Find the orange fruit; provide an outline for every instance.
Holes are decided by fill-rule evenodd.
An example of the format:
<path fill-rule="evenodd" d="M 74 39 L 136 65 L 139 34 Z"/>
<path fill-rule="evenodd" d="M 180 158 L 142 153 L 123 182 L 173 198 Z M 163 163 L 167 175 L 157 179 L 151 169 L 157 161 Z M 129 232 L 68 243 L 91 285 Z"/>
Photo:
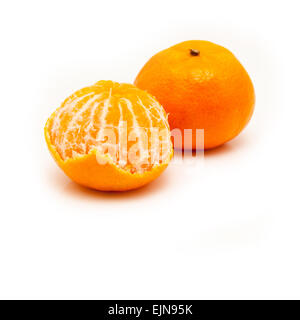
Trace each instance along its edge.
<path fill-rule="evenodd" d="M 169 121 L 171 129 L 179 128 L 183 133 L 183 129 L 193 129 L 193 141 L 185 142 L 184 147 L 196 149 L 196 129 L 204 129 L 204 149 L 213 148 L 223 144 L 237 136 L 247 124 L 253 113 L 255 101 L 254 87 L 248 74 L 236 57 L 227 49 L 211 42 L 195 40 L 180 43 L 158 53 L 151 58 L 142 69 L 135 80 L 135 85 L 155 96 L 169 114 Z"/>
<path fill-rule="evenodd" d="M 47 121 L 45 128 L 45 135 L 48 148 L 59 166 L 72 180 L 84 186 L 103 191 L 118 191 L 134 189 L 143 186 L 158 177 L 167 166 L 173 154 L 173 149 L 170 137 L 170 130 L 165 111 L 152 95 L 129 84 L 121 84 L 110 81 L 100 81 L 93 85 L 79 90 L 66 99 Z"/>

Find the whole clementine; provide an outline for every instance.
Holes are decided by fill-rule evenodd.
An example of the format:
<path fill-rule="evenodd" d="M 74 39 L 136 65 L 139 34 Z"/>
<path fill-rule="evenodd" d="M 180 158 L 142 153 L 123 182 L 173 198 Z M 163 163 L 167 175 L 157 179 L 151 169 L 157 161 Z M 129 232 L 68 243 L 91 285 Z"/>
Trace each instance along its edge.
<path fill-rule="evenodd" d="M 236 57 L 226 48 L 208 41 L 193 40 L 180 43 L 158 53 L 151 58 L 142 69 L 135 80 L 135 85 L 155 96 L 169 114 L 169 121 L 171 129 L 178 128 L 182 130 L 193 129 L 193 141 L 185 142 L 185 147 L 196 149 L 196 129 L 204 129 L 204 149 L 214 148 L 236 137 L 243 129 L 249 121 L 253 113 L 255 101 L 254 87 L 248 74 Z"/>

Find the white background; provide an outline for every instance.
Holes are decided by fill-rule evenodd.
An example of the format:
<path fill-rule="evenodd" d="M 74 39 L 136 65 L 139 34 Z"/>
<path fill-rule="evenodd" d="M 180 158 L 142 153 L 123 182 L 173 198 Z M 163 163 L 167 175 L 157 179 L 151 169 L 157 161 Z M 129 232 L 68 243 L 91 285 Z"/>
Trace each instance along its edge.
<path fill-rule="evenodd" d="M 0 69 L 1 159 L 0 268 L 0 298 L 114 299 L 235 299 L 300 298 L 299 123 L 300 116 L 299 93 L 300 56 L 299 33 L 300 24 L 298 1 L 201 1 L 174 1 L 99 1 L 0 1 Z M 78 187 L 59 170 L 47 150 L 43 134 L 43 127 L 49 115 L 73 91 L 103 79 L 132 83 L 143 64 L 155 53 L 179 42 L 192 39 L 210 40 L 228 48 L 236 55 L 248 71 L 255 85 L 257 101 L 253 120 L 238 138 L 218 149 L 205 153 L 205 159 L 196 166 L 189 163 L 172 164 L 160 178 L 145 188 L 127 193 L 101 193 Z"/>

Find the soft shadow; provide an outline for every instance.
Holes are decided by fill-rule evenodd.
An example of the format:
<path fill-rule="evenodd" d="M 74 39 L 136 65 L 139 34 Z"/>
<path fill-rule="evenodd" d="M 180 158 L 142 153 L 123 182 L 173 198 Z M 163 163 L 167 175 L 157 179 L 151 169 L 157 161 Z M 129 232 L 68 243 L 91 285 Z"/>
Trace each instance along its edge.
<path fill-rule="evenodd" d="M 205 150 L 205 157 L 213 157 L 223 155 L 230 153 L 234 153 L 234 151 L 238 149 L 233 142 L 227 142 L 225 144 L 215 148 L 207 150 Z"/>
<path fill-rule="evenodd" d="M 239 152 L 250 143 L 249 139 L 244 135 L 236 138 L 218 147 L 211 149 L 210 149 L 203 151 L 200 150 L 198 156 L 203 156 L 203 153 L 205 158 L 208 158 L 231 154 L 234 154 L 235 152 Z M 185 155 L 180 149 L 174 149 L 174 157 L 178 158 L 182 156 L 184 158 L 191 158 L 196 157 L 196 151 L 194 150 L 188 150 Z"/>
<path fill-rule="evenodd" d="M 63 189 L 66 194 L 73 197 L 81 197 L 88 198 L 96 200 L 114 201 L 118 200 L 127 201 L 144 197 L 151 196 L 156 193 L 159 192 L 164 188 L 166 188 L 169 182 L 170 178 L 167 172 L 164 172 L 161 176 L 154 181 L 149 184 L 137 189 L 129 191 L 123 191 L 119 192 L 111 191 L 99 191 L 81 186 L 71 180 Z"/>
<path fill-rule="evenodd" d="M 250 144 L 249 137 L 248 139 L 246 135 L 242 135 L 218 147 L 208 150 L 206 150 L 204 154 L 206 159 L 207 158 L 214 157 L 224 155 L 228 155 L 228 154 L 232 155 L 237 152 L 241 152 L 241 150 Z"/>

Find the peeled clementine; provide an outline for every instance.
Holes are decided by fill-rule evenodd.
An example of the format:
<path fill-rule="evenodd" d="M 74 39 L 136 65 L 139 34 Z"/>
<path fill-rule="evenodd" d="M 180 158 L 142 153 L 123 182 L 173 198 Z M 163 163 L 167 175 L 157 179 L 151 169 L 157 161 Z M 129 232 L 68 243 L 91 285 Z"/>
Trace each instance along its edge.
<path fill-rule="evenodd" d="M 242 65 L 230 51 L 223 47 L 207 41 L 194 40 L 180 43 L 158 53 L 151 58 L 142 69 L 135 80 L 136 86 L 154 95 L 163 106 L 169 115 L 169 121 L 171 129 L 180 128 L 183 134 L 183 129 L 193 129 L 193 141 L 184 141 L 184 147 L 196 149 L 196 129 L 204 129 L 204 149 L 215 148 L 236 137 L 243 129 L 249 121 L 253 113 L 255 101 L 254 87 L 248 74 Z"/>
<path fill-rule="evenodd" d="M 45 128 L 45 135 L 48 148 L 59 166 L 72 180 L 84 186 L 99 190 L 110 191 L 120 191 L 138 188 L 150 182 L 160 175 L 167 166 L 173 154 L 173 149 L 170 137 L 170 130 L 165 111 L 152 95 L 129 84 L 121 84 L 110 81 L 99 81 L 94 85 L 82 89 L 76 92 L 64 101 L 62 105 L 54 112 L 47 122 Z"/>

